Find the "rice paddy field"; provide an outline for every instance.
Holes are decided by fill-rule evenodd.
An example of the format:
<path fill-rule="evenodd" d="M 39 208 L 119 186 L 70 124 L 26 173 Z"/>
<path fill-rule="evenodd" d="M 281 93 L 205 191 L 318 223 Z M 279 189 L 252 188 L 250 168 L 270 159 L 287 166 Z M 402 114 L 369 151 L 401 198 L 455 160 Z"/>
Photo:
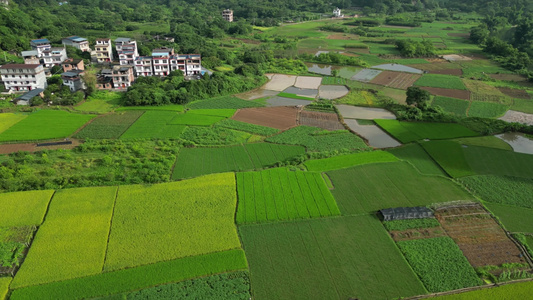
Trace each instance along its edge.
<path fill-rule="evenodd" d="M 274 57 L 307 53 L 306 69 L 295 74 L 265 74 L 265 84 L 251 91 L 181 104 L 123 107 L 121 92 L 96 92 L 78 105 L 61 110 L 31 107 L 16 109 L 6 104 L 0 116 L 0 154 L 0 179 L 1 189 L 21 191 L 0 194 L 0 299 L 398 299 L 479 286 L 479 290 L 436 297 L 448 299 L 529 299 L 533 287 L 527 282 L 489 284 L 475 260 L 522 261 L 519 249 L 506 248 L 476 228 L 488 222 L 513 247 L 502 228 L 524 239 L 519 241 L 533 248 L 533 155 L 515 152 L 509 143 L 492 135 L 481 135 L 473 122 L 444 123 L 405 121 L 386 109 L 391 104 L 405 104 L 405 88 L 415 85 L 433 94 L 431 103 L 458 118 L 498 118 L 510 112 L 521 122 L 533 112 L 532 91 L 525 79 L 481 55 L 481 49 L 468 40 L 470 30 L 482 16 L 453 13 L 460 21 L 421 23 L 419 27 L 388 26 L 379 17 L 377 26 L 364 28 L 366 35 L 351 33 L 362 28 L 350 18 L 297 22 L 269 28 L 255 27 L 248 38 L 229 36 L 219 44 L 232 51 L 267 43 L 275 46 Z M 434 210 L 436 218 L 382 222 L 381 209 L 422 206 Z M 393 40 L 429 41 L 437 48 L 436 58 L 403 58 L 394 45 Z M 461 208 L 449 209 L 460 217 L 446 216 L 441 208 L 449 204 L 466 203 L 478 206 L 480 215 L 461 216 Z M 73 138 L 72 150 L 37 147 L 36 141 Z M 169 24 L 127 22 L 150 31 Z M 339 54 L 329 63 L 319 62 L 315 55 L 335 52 Z M 520 276 L 532 277 L 532 266 L 520 265 Z M 376 132 L 388 143 L 379 143 L 372 134 Z M 327 25 L 334 25 L 345 32 L 331 32 Z M 230 71 L 229 62 L 223 62 L 220 71 Z M 509 109 L 525 113 L 517 117 Z M 348 58 L 351 65 L 338 65 Z M 463 239 L 473 243 L 466 249 Z M 123 31 L 128 37 L 137 33 Z"/>

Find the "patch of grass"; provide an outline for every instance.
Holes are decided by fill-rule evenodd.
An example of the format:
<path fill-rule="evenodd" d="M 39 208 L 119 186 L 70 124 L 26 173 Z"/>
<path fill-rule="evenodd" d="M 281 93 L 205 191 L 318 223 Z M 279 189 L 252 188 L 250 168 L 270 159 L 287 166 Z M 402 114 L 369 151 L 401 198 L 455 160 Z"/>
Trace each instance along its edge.
<path fill-rule="evenodd" d="M 459 77 L 454 76 L 450 75 L 432 74 L 425 74 L 417 80 L 414 84 L 415 86 L 429 87 L 444 88 L 451 89 L 466 90 L 466 87 Z"/>
<path fill-rule="evenodd" d="M 330 158 L 310 160 L 304 163 L 308 171 L 312 171 L 323 172 L 333 170 L 346 168 L 364 164 L 384 162 L 391 162 L 398 161 L 398 158 L 392 154 L 388 152 L 380 151 L 374 151 L 368 152 L 356 153 L 345 155 L 330 157 Z"/>
<path fill-rule="evenodd" d="M 463 149 L 465 157 L 472 169 L 478 174 L 483 174 L 502 175 L 529 178 L 533 178 L 533 159 L 533 155 L 531 155 L 504 150 L 491 148 L 473 146 L 469 146 Z"/>
<path fill-rule="evenodd" d="M 266 141 L 274 143 L 296 145 L 302 145 L 309 151 L 319 151 L 350 150 L 355 150 L 362 151 L 370 149 L 358 136 L 343 130 L 337 131 L 329 131 L 320 129 L 315 127 L 305 126 L 299 126 L 290 129 L 277 135 L 268 138 Z"/>
<path fill-rule="evenodd" d="M 459 124 L 453 123 L 436 123 L 414 122 L 402 122 L 397 120 L 379 119 L 374 121 L 382 128 L 403 143 L 407 143 L 424 139 L 447 139 L 461 137 L 465 137 L 478 136 L 479 134 Z"/>
<path fill-rule="evenodd" d="M 168 124 L 173 125 L 178 125 L 201 126 L 210 126 L 220 121 L 225 119 L 226 117 L 198 114 L 187 113 L 185 114 L 180 114 L 176 115 L 173 119 L 168 122 Z"/>
<path fill-rule="evenodd" d="M 179 112 L 183 112 L 184 110 L 184 106 L 182 105 L 170 104 L 171 105 L 150 106 L 131 106 L 121 107 L 114 110 L 117 111 L 125 111 L 132 110 L 151 111 L 164 111 Z"/>
<path fill-rule="evenodd" d="M 447 175 L 432 158 L 427 153 L 419 144 L 414 143 L 387 150 L 395 156 L 412 164 L 417 170 L 423 174 L 434 175 Z"/>
<path fill-rule="evenodd" d="M 444 111 L 460 116 L 465 116 L 469 106 L 470 106 L 470 102 L 464 100 L 453 98 L 440 96 L 436 96 L 430 105 L 435 106 L 439 106 L 444 109 Z"/>
<path fill-rule="evenodd" d="M 335 100 L 336 103 L 363 106 L 378 106 L 378 100 L 375 94 L 369 91 L 363 90 L 351 90 L 347 95 Z"/>
<path fill-rule="evenodd" d="M 512 147 L 507 143 L 501 139 L 494 136 L 482 136 L 480 137 L 459 138 L 453 140 L 463 145 L 474 146 L 478 146 L 485 147 L 494 148 L 512 151 Z"/>
<path fill-rule="evenodd" d="M 377 218 L 368 215 L 317 219 L 304 221 L 240 226 L 239 230 L 250 266 L 250 273 L 254 297 L 258 299 L 347 299 L 351 297 L 362 299 L 379 299 L 407 297 L 426 293 L 421 283 L 409 267 Z M 363 269 L 366 276 L 359 275 Z"/>
<path fill-rule="evenodd" d="M 242 122 L 230 119 L 227 119 L 222 121 L 215 124 L 215 126 L 225 127 L 226 128 L 233 129 L 250 133 L 263 136 L 270 136 L 274 134 L 279 133 L 279 130 L 274 128 L 263 126 Z"/>
<path fill-rule="evenodd" d="M 459 200 L 475 199 L 459 186 L 450 180 L 439 176 L 425 176 L 421 174 L 407 162 L 392 162 L 388 163 L 370 164 L 339 170 L 327 172 L 335 188 L 332 192 L 343 214 L 354 214 L 371 213 L 384 208 L 405 206 L 409 207 L 430 205 L 429 204 Z"/>
<path fill-rule="evenodd" d="M 531 195 L 533 195 L 533 179 L 520 178 L 505 176 L 483 175 L 471 176 L 459 179 L 459 182 L 465 186 L 471 193 L 485 201 L 505 205 L 509 205 L 533 209 L 533 201 L 531 201 Z"/>
<path fill-rule="evenodd" d="M 41 191 L 15 192 L 11 193 L 4 193 L 0 194 L 0 207 L 3 207 L 0 211 L 0 227 L 11 227 L 31 225 L 40 225 L 42 222 L 47 210 L 51 198 L 54 193 L 54 190 L 43 190 Z"/>
<path fill-rule="evenodd" d="M 337 215 L 341 214 L 320 173 L 311 172 L 291 171 L 285 168 L 279 168 L 257 172 L 237 173 L 237 188 L 239 200 L 237 209 L 236 220 L 237 224 L 268 222 Z"/>
<path fill-rule="evenodd" d="M 430 292 L 441 292 L 475 286 L 481 285 L 482 283 L 475 271 L 463 254 L 461 250 L 450 237 L 437 237 L 436 238 L 422 239 L 396 242 L 398 246 L 413 269 Z"/>
<path fill-rule="evenodd" d="M 104 271 L 110 271 L 179 258 L 239 248 L 240 244 L 234 224 L 234 216 L 236 204 L 235 178 L 232 172 L 201 177 L 184 181 L 147 186 L 136 185 L 132 186 L 121 186 L 117 196 L 105 264 Z"/>
<path fill-rule="evenodd" d="M 0 277 L 0 299 L 5 299 L 9 290 L 9 286 L 12 280 L 12 277 Z"/>
<path fill-rule="evenodd" d="M 504 115 L 509 108 L 509 106 L 502 104 L 497 103 L 487 102 L 472 101 L 472 102 L 468 111 L 468 116 L 473 117 L 490 118 L 494 118 L 499 117 Z"/>
<path fill-rule="evenodd" d="M 187 111 L 187 114 L 201 115 L 212 116 L 223 117 L 228 118 L 233 116 L 237 110 L 238 109 L 195 109 Z"/>
<path fill-rule="evenodd" d="M 228 147 L 210 148 L 185 148 L 181 149 L 176 160 L 172 177 L 174 179 L 180 179 L 193 177 L 201 175 L 215 173 L 231 171 L 244 171 L 269 167 L 279 162 L 285 161 L 291 158 L 305 153 L 305 149 L 299 146 L 279 145 L 267 143 L 260 143 L 256 144 L 248 144 Z"/>
<path fill-rule="evenodd" d="M 233 145 L 245 143 L 251 136 L 251 134 L 246 132 L 238 131 L 222 127 L 214 127 L 210 128 L 206 127 L 188 127 L 182 132 L 181 138 L 192 143 L 196 145 L 203 145 L 207 146 L 216 145 Z"/>
<path fill-rule="evenodd" d="M 96 91 L 88 97 L 84 102 L 79 105 L 74 107 L 75 110 L 86 112 L 95 113 L 104 113 L 112 111 L 112 109 L 120 105 L 122 102 L 123 93 L 118 92 L 104 91 Z"/>
<path fill-rule="evenodd" d="M 346 83 L 346 79 L 341 77 L 334 77 L 326 76 L 328 77 L 323 77 L 322 81 L 322 85 L 345 85 Z"/>
<path fill-rule="evenodd" d="M 424 218 L 422 219 L 412 219 L 400 220 L 384 221 L 383 224 L 388 231 L 401 231 L 411 229 L 417 229 L 428 228 L 439 227 L 440 223 L 434 218 Z"/>
<path fill-rule="evenodd" d="M 13 291 L 10 299 L 17 300 L 46 299 L 82 299 L 121 293 L 167 283 L 230 271 L 243 270 L 248 268 L 244 251 L 236 249 L 233 250 L 189 257 L 147 265 L 135 268 L 130 268 L 112 272 L 107 272 L 96 275 L 24 288 Z"/>
<path fill-rule="evenodd" d="M 474 300 L 497 299 L 503 299 L 507 298 L 512 299 L 526 299 L 531 296 L 531 291 L 533 288 L 533 281 L 529 281 L 525 282 L 520 282 L 481 289 L 478 290 L 454 294 L 439 296 L 435 297 L 436 300 Z"/>
<path fill-rule="evenodd" d="M 115 139 L 120 137 L 144 112 L 142 111 L 124 111 L 122 112 L 113 113 L 98 117 L 95 119 L 76 134 L 75 137 L 83 139 L 87 138 L 98 139 Z"/>
<path fill-rule="evenodd" d="M 265 106 L 259 103 L 251 101 L 244 100 L 233 96 L 224 96 L 222 97 L 212 98 L 204 100 L 195 101 L 188 104 L 187 107 L 191 109 L 236 109 L 254 107 L 260 107 Z"/>
<path fill-rule="evenodd" d="M 429 142 L 425 142 L 421 144 L 422 146 L 427 152 L 446 172 L 450 176 L 454 178 L 475 175 L 475 173 L 470 166 L 464 154 L 461 146 L 459 143 L 451 141 L 431 141 Z"/>
<path fill-rule="evenodd" d="M 487 202 L 483 204 L 503 223 L 503 224 L 508 231 L 513 232 L 533 233 L 533 209 L 526 209 L 522 207 L 519 207 Z"/>
<path fill-rule="evenodd" d="M 69 136 L 77 129 L 94 117 L 94 115 L 84 114 L 73 114 L 65 111 L 57 110 L 40 110 L 29 115 L 25 118 L 12 126 L 2 133 L 0 135 L 0 141 L 22 141 L 39 140 L 59 138 L 63 138 Z"/>
<path fill-rule="evenodd" d="M 45 221 L 36 234 L 24 263 L 16 275 L 10 288 L 18 288 L 97 274 L 101 272 L 103 267 L 117 187 L 92 187 L 90 188 L 67 189 L 56 192 L 50 204 L 50 208 Z"/>
<path fill-rule="evenodd" d="M 533 100 L 531 99 L 515 99 L 517 98 L 513 99 L 513 103 L 511 107 L 512 110 L 533 114 Z"/>
<path fill-rule="evenodd" d="M 6 130 L 27 117 L 27 116 L 28 115 L 16 113 L 18 114 L 12 113 L 1 113 L 0 116 L 0 133 L 4 132 Z"/>
<path fill-rule="evenodd" d="M 305 100 L 314 101 L 315 99 L 313 98 L 301 96 L 295 94 L 282 92 L 277 95 L 277 96 L 282 97 L 296 99 Z"/>
<path fill-rule="evenodd" d="M 152 138 L 158 138 L 179 137 L 185 128 L 183 125 L 168 125 L 177 115 L 177 113 L 173 111 L 159 111 L 147 111 L 138 118 L 120 137 L 120 139 Z M 171 127 L 176 126 L 178 127 Z"/>

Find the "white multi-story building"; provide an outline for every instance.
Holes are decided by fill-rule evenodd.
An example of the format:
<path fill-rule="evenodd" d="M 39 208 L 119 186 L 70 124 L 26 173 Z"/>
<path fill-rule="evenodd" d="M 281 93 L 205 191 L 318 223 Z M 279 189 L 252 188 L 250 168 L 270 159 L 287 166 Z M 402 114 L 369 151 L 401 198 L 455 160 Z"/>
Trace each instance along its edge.
<path fill-rule="evenodd" d="M 112 70 L 111 69 L 111 74 L 113 85 L 114 88 L 119 89 L 127 88 L 131 86 L 135 79 L 133 70 L 133 66 L 125 65 L 121 66 L 114 66 Z"/>
<path fill-rule="evenodd" d="M 24 63 L 27 64 L 40 64 L 41 62 L 39 56 L 39 54 L 37 50 L 31 50 L 29 51 L 22 51 L 21 54 L 24 60 Z"/>
<path fill-rule="evenodd" d="M 135 66 L 136 76 L 162 76 L 160 77 L 168 76 L 171 71 L 180 70 L 186 75 L 197 75 L 201 74 L 201 55 L 197 54 L 188 54 L 184 55 L 178 54 L 174 54 L 174 48 L 160 48 L 158 49 L 154 49 L 151 56 L 140 56 L 135 59 Z"/>
<path fill-rule="evenodd" d="M 39 64 L 8 64 L 0 66 L 0 76 L 7 90 L 10 90 L 15 92 L 20 91 L 30 91 L 39 88 L 44 89 L 47 85 L 46 78 L 43 66 Z"/>
<path fill-rule="evenodd" d="M 117 38 L 115 41 L 115 45 L 116 49 L 119 59 L 120 65 L 130 65 L 134 66 L 135 59 L 139 56 L 137 48 L 137 42 L 128 38 Z"/>
<path fill-rule="evenodd" d="M 32 50 L 36 50 L 38 54 L 38 57 L 42 57 L 42 53 L 46 50 L 52 49 L 50 41 L 47 39 L 35 39 L 30 41 L 30 44 L 32 48 Z"/>
<path fill-rule="evenodd" d="M 222 16 L 225 20 L 229 22 L 233 22 L 233 10 L 227 9 L 225 9 L 224 11 L 223 9 Z"/>
<path fill-rule="evenodd" d="M 72 46 L 82 51 L 86 52 L 90 52 L 91 50 L 89 46 L 89 43 L 87 39 L 76 36 L 69 36 L 71 37 L 64 38 L 62 41 L 63 44 L 67 46 Z"/>
<path fill-rule="evenodd" d="M 54 65 L 58 65 L 65 61 L 67 58 L 66 48 L 57 47 L 53 47 L 51 48 L 43 51 L 42 55 L 44 62 L 45 67 L 50 68 L 54 66 Z"/>
<path fill-rule="evenodd" d="M 178 70 L 182 70 L 185 76 L 192 75 L 197 75 L 201 74 L 201 54 L 179 54 L 171 57 L 171 71 Z"/>
<path fill-rule="evenodd" d="M 136 58 L 135 63 L 135 70 L 136 76 L 153 76 L 153 71 L 152 56 L 140 56 Z"/>
<path fill-rule="evenodd" d="M 333 16 L 337 18 L 340 18 L 345 16 L 341 13 L 341 8 L 340 10 L 337 6 L 337 8 L 333 10 Z"/>
<path fill-rule="evenodd" d="M 152 50 L 152 60 L 154 75 L 157 76 L 167 76 L 170 72 L 170 58 L 174 53 L 174 48 L 160 48 Z"/>
<path fill-rule="evenodd" d="M 101 39 L 96 39 L 95 50 L 94 52 L 95 54 L 96 59 L 98 63 L 109 63 L 113 61 L 113 54 L 112 49 L 111 40 L 107 38 L 103 38 Z"/>

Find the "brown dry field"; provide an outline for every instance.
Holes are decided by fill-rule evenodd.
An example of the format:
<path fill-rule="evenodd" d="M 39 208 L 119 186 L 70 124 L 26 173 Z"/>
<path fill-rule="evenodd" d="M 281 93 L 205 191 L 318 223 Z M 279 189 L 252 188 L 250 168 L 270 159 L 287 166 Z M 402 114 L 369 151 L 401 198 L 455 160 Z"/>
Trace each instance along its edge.
<path fill-rule="evenodd" d="M 297 118 L 300 109 L 296 107 L 279 106 L 279 107 L 246 108 L 238 110 L 232 118 L 234 120 L 245 122 L 258 125 L 271 127 L 282 130 L 288 129 L 297 125 Z"/>
<path fill-rule="evenodd" d="M 471 93 L 471 100 L 478 101 L 494 102 L 501 103 L 505 103 L 507 99 L 509 101 L 507 97 L 497 88 L 489 85 L 483 82 L 474 80 L 467 80 L 463 80 L 466 87 Z"/>
<path fill-rule="evenodd" d="M 432 74 L 440 74 L 447 75 L 462 76 L 463 74 L 463 73 L 462 69 L 442 69 L 438 70 L 430 70 L 429 73 Z"/>
<path fill-rule="evenodd" d="M 304 110 L 300 112 L 299 119 L 299 124 L 304 125 L 317 127 L 328 130 L 341 130 L 346 128 L 340 123 L 337 114 L 333 113 L 318 112 L 312 111 L 306 111 Z"/>
<path fill-rule="evenodd" d="M 422 75 L 408 73 L 387 71 L 383 71 L 370 82 L 374 84 L 384 85 L 384 86 L 406 90 L 409 87 L 413 85 L 415 81 L 419 79 Z"/>
<path fill-rule="evenodd" d="M 353 53 L 345 52 L 341 52 L 343 53 L 339 53 L 342 55 L 352 57 L 359 57 L 360 55 Z"/>
<path fill-rule="evenodd" d="M 477 205 L 458 207 L 448 207 L 440 208 L 435 211 L 435 215 L 448 235 L 454 240 L 461 250 L 472 266 L 477 267 L 492 265 L 500 265 L 506 263 L 525 263 L 524 259 L 520 257 L 520 250 L 507 236 L 504 231 L 490 214 L 479 205 Z"/>
<path fill-rule="evenodd" d="M 423 89 L 429 92 L 434 95 L 441 96 L 449 97 L 466 100 L 470 100 L 470 91 L 465 90 L 447 89 L 442 88 L 426 87 L 421 87 L 421 89 Z"/>
<path fill-rule="evenodd" d="M 524 90 L 514 89 L 502 87 L 501 87 L 499 88 L 498 88 L 502 93 L 509 96 L 513 98 L 527 99 L 531 99 L 530 95 Z"/>
<path fill-rule="evenodd" d="M 51 150 L 66 149 L 64 150 L 72 149 L 83 143 L 79 140 L 75 139 L 70 139 L 73 144 L 67 145 L 47 146 L 37 147 L 37 143 L 28 143 L 6 144 L 0 144 L 0 154 L 5 154 L 14 153 L 20 151 L 37 152 L 35 151 Z M 53 141 L 42 141 L 38 143 L 62 141 L 63 140 L 55 140 Z"/>
<path fill-rule="evenodd" d="M 358 50 L 354 50 L 354 52 L 364 54 L 370 54 L 370 49 L 360 48 L 356 49 Z"/>

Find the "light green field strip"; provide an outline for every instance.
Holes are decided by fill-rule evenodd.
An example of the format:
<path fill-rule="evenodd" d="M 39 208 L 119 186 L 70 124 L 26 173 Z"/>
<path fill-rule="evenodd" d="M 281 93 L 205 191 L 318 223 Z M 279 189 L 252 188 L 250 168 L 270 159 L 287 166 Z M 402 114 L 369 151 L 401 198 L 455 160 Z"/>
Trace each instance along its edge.
<path fill-rule="evenodd" d="M 514 232 L 518 232 L 529 233 L 533 234 L 533 209 L 528 209 L 526 208 L 507 205 L 495 203 L 485 202 L 484 204 L 503 224 L 508 231 Z"/>
<path fill-rule="evenodd" d="M 139 267 L 132 268 L 85 277 L 15 290 L 12 294 L 10 300 L 61 300 L 84 299 L 127 292 L 153 286 L 195 278 L 208 275 L 231 271 L 247 269 L 247 263 L 244 251 L 237 249 L 227 251 L 177 259 Z"/>
<path fill-rule="evenodd" d="M 188 113 L 184 114 L 180 114 L 176 116 L 168 123 L 174 125 L 184 125 L 205 126 L 210 126 L 226 118 L 225 117 L 208 115 Z"/>
<path fill-rule="evenodd" d="M 152 138 L 157 136 L 162 130 L 178 113 L 171 111 L 155 111 L 147 111 L 134 123 L 122 135 L 119 139 L 144 138 Z"/>
<path fill-rule="evenodd" d="M 0 141 L 15 141 L 40 140 L 66 137 L 70 135 L 87 122 L 94 117 L 94 115 L 84 114 L 75 114 L 59 110 L 40 110 L 29 115 L 0 134 Z"/>
<path fill-rule="evenodd" d="M 12 280 L 12 277 L 0 277 L 0 300 L 4 300 L 9 290 L 9 286 Z"/>
<path fill-rule="evenodd" d="M 101 272 L 104 264 L 105 254 L 117 187 L 92 187 L 61 190 L 56 192 L 50 204 L 49 210 L 44 223 L 39 229 L 37 233 L 23 265 L 17 273 L 10 288 L 17 288 L 97 274 Z"/>
<path fill-rule="evenodd" d="M 324 159 L 310 160 L 304 163 L 308 170 L 309 171 L 314 171 L 323 172 L 338 169 L 346 168 L 359 165 L 372 163 L 383 162 L 392 162 L 400 160 L 392 154 L 388 152 L 380 151 L 374 151 L 372 152 L 368 152 L 356 153 L 345 155 L 337 156 L 329 158 Z"/>
<path fill-rule="evenodd" d="M 11 227 L 33 225 L 40 225 L 42 222 L 52 195 L 54 194 L 54 190 L 44 190 L 38 191 L 17 192 L 0 194 L 0 227 Z"/>
<path fill-rule="evenodd" d="M 104 271 L 110 271 L 184 257 L 240 248 L 240 243 L 234 223 L 234 217 L 236 205 L 236 194 L 235 177 L 233 172 L 203 176 L 194 179 L 148 186 L 141 185 L 121 186 L 117 197 Z"/>
<path fill-rule="evenodd" d="M 494 286 L 474 291 L 467 292 L 456 294 L 440 296 L 431 299 L 440 300 L 476 300 L 499 299 L 531 299 L 531 295 L 533 294 L 533 281 L 529 281 L 527 282 L 522 282 L 510 284 Z"/>
<path fill-rule="evenodd" d="M 379 126 L 403 143 L 407 143 L 424 139 L 437 139 L 437 140 L 454 138 L 479 136 L 479 134 L 459 124 L 453 123 L 439 123 L 417 122 L 410 122 L 394 120 L 379 119 L 375 121 Z"/>
<path fill-rule="evenodd" d="M 215 116 L 224 117 L 228 118 L 233 116 L 237 110 L 238 109 L 194 109 L 187 111 L 186 115 L 187 114 L 193 114 L 200 115 Z"/>
<path fill-rule="evenodd" d="M 6 130 L 15 124 L 24 119 L 28 116 L 23 114 L 5 113 L 0 113 L 0 133 L 4 132 Z"/>

